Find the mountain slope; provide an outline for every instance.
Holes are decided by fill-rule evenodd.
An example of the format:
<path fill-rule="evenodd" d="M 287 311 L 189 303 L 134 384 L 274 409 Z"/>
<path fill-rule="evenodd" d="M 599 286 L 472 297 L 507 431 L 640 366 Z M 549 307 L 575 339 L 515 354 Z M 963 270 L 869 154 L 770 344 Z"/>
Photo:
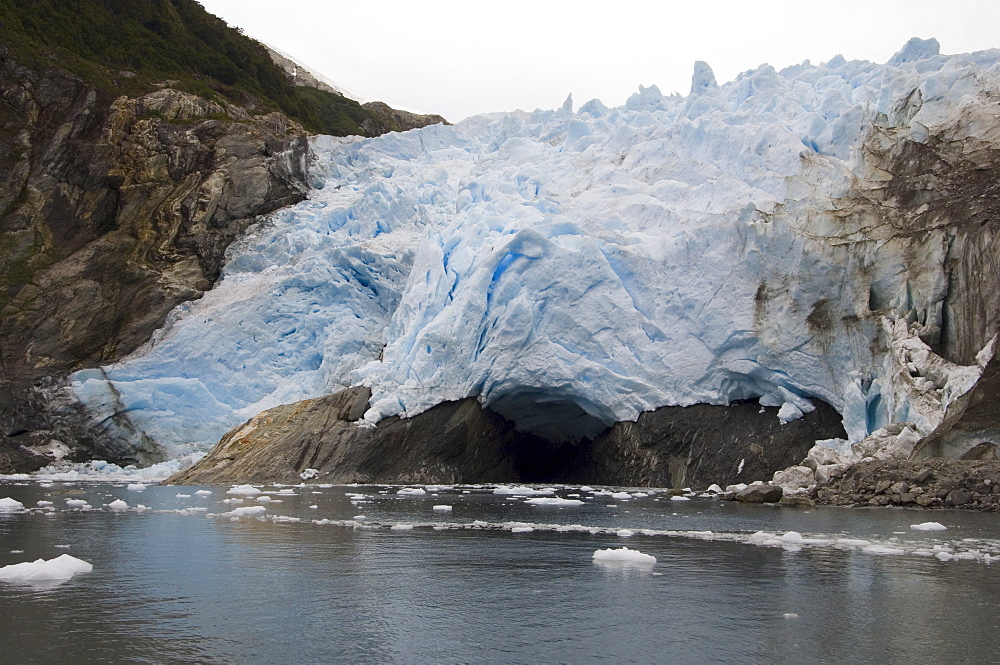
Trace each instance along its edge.
<path fill-rule="evenodd" d="M 15 58 L 40 68 L 55 67 L 65 69 L 97 88 L 137 95 L 149 92 L 166 80 L 174 88 L 213 100 L 231 102 L 253 113 L 280 111 L 310 132 L 336 135 L 363 134 L 361 124 L 369 124 L 372 136 L 387 131 L 385 126 L 353 100 L 325 90 L 296 87 L 284 71 L 273 62 L 265 47 L 206 11 L 195 0 L 42 0 L 30 3 L 2 0 L 0 7 L 0 37 Z"/>

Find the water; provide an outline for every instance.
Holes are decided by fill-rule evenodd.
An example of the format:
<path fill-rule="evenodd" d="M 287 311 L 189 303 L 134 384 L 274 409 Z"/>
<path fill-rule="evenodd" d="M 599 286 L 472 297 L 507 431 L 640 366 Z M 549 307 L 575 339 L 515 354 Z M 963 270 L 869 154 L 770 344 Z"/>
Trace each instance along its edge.
<path fill-rule="evenodd" d="M 227 488 L 213 487 L 211 496 L 197 496 L 194 488 L 152 486 L 141 492 L 107 484 L 54 483 L 51 487 L 6 482 L 0 492 L 31 507 L 38 499 L 54 501 L 53 510 L 0 515 L 0 566 L 67 553 L 94 564 L 94 571 L 47 588 L 0 582 L 0 662 L 7 663 L 804 663 L 1000 663 L 995 644 L 1000 621 L 1000 562 L 985 563 L 983 555 L 1000 556 L 1000 519 L 997 515 L 899 510 L 786 509 L 702 500 L 670 501 L 665 492 L 626 501 L 571 488 L 558 488 L 558 496 L 579 494 L 585 505 L 562 508 L 530 505 L 484 488 L 437 489 L 422 496 L 399 496 L 389 487 L 294 488 L 295 496 L 268 495 L 282 502 L 258 503 L 250 495 L 242 505 L 266 505 L 266 518 L 218 516 L 238 506 L 222 504 Z M 624 546 L 657 556 L 654 567 L 597 565 L 591 560 L 595 549 Z M 915 532 L 908 525 L 932 520 L 948 525 L 945 532 Z M 806 542 L 778 544 L 777 538 L 789 531 L 801 532 Z M 116 514 L 102 508 L 119 497 L 133 508 Z M 66 498 L 86 498 L 93 510 L 67 509 Z M 943 551 L 969 559 L 943 561 L 932 555 Z M 869 550 L 837 538 L 869 540 Z M 452 513 L 433 512 L 436 504 L 453 505 Z M 900 553 L 872 554 L 872 546 Z M 637 532 L 627 538 L 615 534 L 626 528 Z M 279 516 L 303 521 L 273 521 Z"/>

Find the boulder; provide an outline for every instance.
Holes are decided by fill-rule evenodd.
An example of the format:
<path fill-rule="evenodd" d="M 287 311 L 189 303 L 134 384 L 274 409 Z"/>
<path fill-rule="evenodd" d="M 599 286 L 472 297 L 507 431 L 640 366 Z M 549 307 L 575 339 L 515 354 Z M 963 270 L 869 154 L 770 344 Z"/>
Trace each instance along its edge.
<path fill-rule="evenodd" d="M 782 498 L 784 493 L 782 488 L 774 485 L 753 485 L 736 494 L 735 501 L 746 503 L 774 503 L 779 502 Z"/>

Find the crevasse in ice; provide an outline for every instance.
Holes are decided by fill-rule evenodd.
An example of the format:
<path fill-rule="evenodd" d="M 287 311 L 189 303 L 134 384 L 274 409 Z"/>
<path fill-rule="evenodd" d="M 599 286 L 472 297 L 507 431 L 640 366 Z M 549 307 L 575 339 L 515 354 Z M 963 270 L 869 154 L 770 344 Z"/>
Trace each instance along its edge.
<path fill-rule="evenodd" d="M 308 200 L 280 212 L 231 249 L 223 280 L 202 299 L 182 306 L 150 344 L 117 365 L 77 373 L 73 389 L 98 415 L 125 410 L 134 425 L 176 454 L 212 446 L 226 430 L 264 409 L 364 382 L 374 390 L 366 420 L 415 415 L 442 401 L 474 396 L 526 429 L 556 439 L 592 435 L 608 424 L 661 406 L 757 399 L 787 421 L 812 409 L 812 398 L 824 399 L 841 412 L 852 441 L 891 421 L 900 401 L 878 399 L 889 365 L 870 342 L 887 335 L 869 307 L 868 284 L 855 284 L 826 212 L 864 169 L 861 146 L 875 117 L 890 118 L 915 88 L 924 101 L 916 116 L 897 121 L 915 140 L 998 80 L 999 51 L 955 56 L 938 56 L 936 41 L 913 40 L 885 66 L 837 57 L 818 67 L 805 63 L 779 72 L 766 64 L 720 86 L 705 63 L 697 63 L 690 94 L 664 96 L 655 86 L 642 88 L 617 109 L 592 99 L 574 112 L 572 98 L 558 110 L 491 114 L 372 139 L 315 138 L 314 191 Z M 929 250 L 923 284 L 902 284 L 906 276 L 880 275 L 886 311 L 918 310 L 939 317 L 944 258 Z M 854 327 L 816 332 L 816 310 L 830 321 L 854 317 Z"/>

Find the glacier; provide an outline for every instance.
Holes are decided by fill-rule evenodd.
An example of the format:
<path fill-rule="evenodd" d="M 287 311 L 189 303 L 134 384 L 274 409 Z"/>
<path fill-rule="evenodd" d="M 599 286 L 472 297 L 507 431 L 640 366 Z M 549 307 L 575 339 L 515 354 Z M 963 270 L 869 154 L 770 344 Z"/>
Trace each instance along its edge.
<path fill-rule="evenodd" d="M 130 436 L 150 439 L 174 457 L 211 448 L 226 431 L 267 408 L 362 384 L 373 390 L 365 423 L 416 415 L 443 401 L 473 397 L 527 430 L 554 441 L 578 440 L 662 406 L 758 400 L 788 421 L 810 411 L 818 398 L 843 415 L 849 445 L 903 421 L 925 436 L 942 422 L 948 405 L 970 390 L 993 354 L 990 345 L 971 366 L 944 362 L 923 342 L 940 335 L 948 286 L 946 229 L 900 230 L 873 203 L 859 204 L 858 191 L 878 192 L 887 177 L 870 158 L 883 138 L 920 143 L 1000 91 L 1000 50 L 940 56 L 937 41 L 914 39 L 884 65 L 835 57 L 822 65 L 805 63 L 778 71 L 766 64 L 719 85 L 707 63 L 696 63 L 689 95 L 663 95 L 656 86 L 642 87 L 619 108 L 592 99 L 576 109 L 571 96 L 560 109 L 496 113 L 371 139 L 313 138 L 310 198 L 271 216 L 229 250 L 222 280 L 199 300 L 181 305 L 149 343 L 117 364 L 76 372 L 71 389 L 103 428 L 119 427 L 126 415 Z"/>

